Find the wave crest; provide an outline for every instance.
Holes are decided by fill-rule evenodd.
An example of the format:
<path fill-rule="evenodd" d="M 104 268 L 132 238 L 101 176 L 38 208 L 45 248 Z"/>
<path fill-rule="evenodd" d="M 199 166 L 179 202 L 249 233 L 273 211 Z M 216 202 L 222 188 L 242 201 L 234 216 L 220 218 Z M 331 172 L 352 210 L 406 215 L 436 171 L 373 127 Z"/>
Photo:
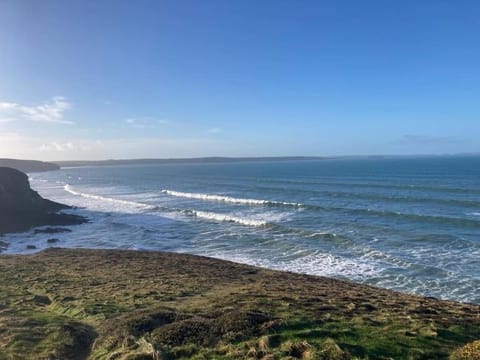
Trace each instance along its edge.
<path fill-rule="evenodd" d="M 223 222 L 231 222 L 251 226 L 264 226 L 268 225 L 268 222 L 264 220 L 259 220 L 234 216 L 223 214 L 210 212 L 191 210 L 190 213 L 195 217 L 211 220 Z"/>
<path fill-rule="evenodd" d="M 64 186 L 64 190 L 74 195 L 103 202 L 113 203 L 130 207 L 133 207 L 145 210 L 151 210 L 156 209 L 156 206 L 137 202 L 107 197 L 86 193 L 80 192 L 72 189 L 71 185 L 67 184 Z"/>
<path fill-rule="evenodd" d="M 193 199 L 211 201 L 216 201 L 236 204 L 253 205 L 288 206 L 299 207 L 303 206 L 302 204 L 290 202 L 273 201 L 269 200 L 254 199 L 242 198 L 238 198 L 227 196 L 209 194 L 180 192 L 166 189 L 160 191 L 168 195 L 178 197 L 188 198 Z"/>

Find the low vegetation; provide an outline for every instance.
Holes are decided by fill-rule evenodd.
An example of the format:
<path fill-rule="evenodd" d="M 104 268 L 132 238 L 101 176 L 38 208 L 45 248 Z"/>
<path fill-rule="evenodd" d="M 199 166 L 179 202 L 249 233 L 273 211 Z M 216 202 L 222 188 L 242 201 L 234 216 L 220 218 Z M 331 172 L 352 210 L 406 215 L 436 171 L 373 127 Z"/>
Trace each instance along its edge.
<path fill-rule="evenodd" d="M 478 359 L 480 332 L 480 306 L 408 295 L 339 280 L 267 270 L 213 259 L 179 254 L 105 250 L 80 250 L 50 249 L 37 254 L 24 256 L 0 255 L 0 359 L 163 359 L 331 359 Z"/>

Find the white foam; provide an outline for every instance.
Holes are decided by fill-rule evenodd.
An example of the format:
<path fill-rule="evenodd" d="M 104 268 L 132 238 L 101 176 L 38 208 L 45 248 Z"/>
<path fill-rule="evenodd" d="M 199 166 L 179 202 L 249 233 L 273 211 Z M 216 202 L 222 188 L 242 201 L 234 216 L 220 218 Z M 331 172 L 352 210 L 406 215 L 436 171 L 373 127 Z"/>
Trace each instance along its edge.
<path fill-rule="evenodd" d="M 284 262 L 280 267 L 289 271 L 304 273 L 315 275 L 332 276 L 342 276 L 359 280 L 374 275 L 379 271 L 376 265 L 368 260 L 360 259 L 349 259 L 331 254 L 316 251 L 314 254 L 302 257 L 290 262 Z"/>
<path fill-rule="evenodd" d="M 80 192 L 72 189 L 71 185 L 67 184 L 64 186 L 64 190 L 68 192 L 73 195 L 101 202 L 111 203 L 113 204 L 120 205 L 141 210 L 151 210 L 156 208 L 155 206 L 138 202 L 125 200 L 107 197 L 102 196 L 88 193 Z"/>
<path fill-rule="evenodd" d="M 336 233 L 324 232 L 315 232 L 313 233 L 304 237 L 309 238 L 310 238 L 318 236 L 330 235 L 334 237 L 338 236 L 337 235 Z"/>
<path fill-rule="evenodd" d="M 46 183 L 49 182 L 47 181 L 49 180 L 36 178 L 29 176 L 28 179 L 31 182 Z"/>
<path fill-rule="evenodd" d="M 251 226 L 264 226 L 268 224 L 267 221 L 241 217 L 233 216 L 224 214 L 209 212 L 192 210 L 191 212 L 193 216 L 200 218 L 216 221 L 225 222 L 231 222 Z"/>
<path fill-rule="evenodd" d="M 301 256 L 293 260 L 289 258 L 281 259 L 272 255 L 272 258 L 267 258 L 260 256 L 236 251 L 232 252 L 215 252 L 211 253 L 207 251 L 201 254 L 236 262 L 278 270 L 287 271 L 312 275 L 336 277 L 340 276 L 360 281 L 362 281 L 369 277 L 377 275 L 381 270 L 379 266 L 373 262 L 362 260 L 364 259 L 349 259 L 339 256 L 337 256 L 319 251 L 315 251 L 309 255 Z"/>
<path fill-rule="evenodd" d="M 467 213 L 467 215 L 478 216 L 480 216 L 480 212 L 470 212 L 472 213 Z"/>
<path fill-rule="evenodd" d="M 298 203 L 275 201 L 256 199 L 238 198 L 227 196 L 217 195 L 198 193 L 193 193 L 181 192 L 170 190 L 165 189 L 160 192 L 168 195 L 178 197 L 188 198 L 193 199 L 211 201 L 217 201 L 229 203 L 249 205 L 276 205 L 289 206 L 300 207 L 303 205 Z"/>

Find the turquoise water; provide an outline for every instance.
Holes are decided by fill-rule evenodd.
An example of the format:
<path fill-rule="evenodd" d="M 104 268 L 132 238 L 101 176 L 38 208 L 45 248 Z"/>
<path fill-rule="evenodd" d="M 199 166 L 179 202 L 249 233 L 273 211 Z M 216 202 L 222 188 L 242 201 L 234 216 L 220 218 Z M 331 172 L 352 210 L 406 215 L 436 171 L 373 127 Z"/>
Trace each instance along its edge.
<path fill-rule="evenodd" d="M 92 220 L 89 224 L 72 227 L 73 233 L 55 235 L 60 241 L 54 246 L 71 247 L 138 249 L 161 250 L 199 254 L 277 269 L 349 279 L 402 291 L 449 299 L 480 303 L 480 157 L 438 157 L 434 158 L 356 159 L 291 162 L 274 162 L 69 168 L 58 171 L 31 174 L 31 185 L 47 198 L 80 207 L 73 211 L 87 216 Z M 9 236 L 9 253 L 25 253 L 27 244 L 33 244 L 39 249 L 46 248 L 48 235 L 29 233 Z"/>

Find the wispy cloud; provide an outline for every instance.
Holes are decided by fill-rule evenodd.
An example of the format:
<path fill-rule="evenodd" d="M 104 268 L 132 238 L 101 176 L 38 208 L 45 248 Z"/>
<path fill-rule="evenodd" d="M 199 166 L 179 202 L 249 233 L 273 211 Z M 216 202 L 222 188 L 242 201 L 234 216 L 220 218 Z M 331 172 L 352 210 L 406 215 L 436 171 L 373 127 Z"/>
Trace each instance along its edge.
<path fill-rule="evenodd" d="M 124 120 L 123 122 L 129 126 L 135 128 L 139 129 L 143 129 L 147 128 L 152 129 L 157 127 L 157 125 L 165 125 L 171 123 L 167 120 L 163 119 L 158 119 L 151 117 L 132 117 Z"/>
<path fill-rule="evenodd" d="M 139 129 L 143 129 L 148 128 L 146 127 L 152 128 L 153 126 L 137 118 L 128 118 L 124 120 L 124 123 L 127 124 L 128 127 Z"/>
<path fill-rule="evenodd" d="M 72 142 L 60 143 L 53 141 L 54 142 L 46 143 L 40 145 L 39 150 L 42 151 L 54 151 L 63 152 L 69 150 L 75 150 L 75 146 Z"/>
<path fill-rule="evenodd" d="M 127 118 L 129 119 L 125 119 L 124 122 L 128 124 L 134 124 L 138 121 L 137 120 L 136 118 Z"/>
<path fill-rule="evenodd" d="M 69 152 L 70 155 L 72 151 L 73 152 L 82 152 L 89 151 L 93 149 L 98 149 L 103 148 L 104 144 L 102 140 L 87 140 L 77 139 L 74 141 L 67 141 L 63 142 L 59 141 L 51 141 L 46 143 L 42 143 L 37 149 L 43 152 Z"/>
<path fill-rule="evenodd" d="M 401 137 L 397 142 L 403 144 L 416 144 L 414 145 L 423 144 L 457 144 L 462 142 L 465 140 L 458 137 L 452 136 L 438 136 L 420 135 L 406 134 Z"/>
<path fill-rule="evenodd" d="M 3 110 L 3 111 L 8 110 L 6 111 L 15 109 L 18 105 L 17 103 L 9 102 L 0 102 L 0 111 Z"/>
<path fill-rule="evenodd" d="M 211 128 L 207 130 L 207 133 L 212 134 L 217 134 L 222 132 L 222 129 L 218 128 Z"/>
<path fill-rule="evenodd" d="M 74 124 L 74 122 L 64 119 L 64 114 L 66 110 L 70 109 L 72 105 L 64 97 L 59 96 L 53 97 L 50 101 L 37 105 L 26 105 L 14 102 L 0 102 L 0 119 L 8 119 L 8 121 L 25 120 L 40 122 L 62 124 Z"/>
<path fill-rule="evenodd" d="M 126 137 L 120 138 L 93 139 L 89 137 L 74 137 L 70 138 L 63 135 L 53 135 L 47 138 L 41 138 L 37 136 L 20 133 L 0 131 L 0 153 L 1 157 L 50 160 L 84 160 L 115 158 L 138 158 L 147 156 L 154 157 L 187 157 L 198 155 L 201 148 L 200 156 L 212 156 L 228 146 L 227 142 L 222 139 L 181 137 L 183 138 L 152 137 L 130 138 Z"/>

